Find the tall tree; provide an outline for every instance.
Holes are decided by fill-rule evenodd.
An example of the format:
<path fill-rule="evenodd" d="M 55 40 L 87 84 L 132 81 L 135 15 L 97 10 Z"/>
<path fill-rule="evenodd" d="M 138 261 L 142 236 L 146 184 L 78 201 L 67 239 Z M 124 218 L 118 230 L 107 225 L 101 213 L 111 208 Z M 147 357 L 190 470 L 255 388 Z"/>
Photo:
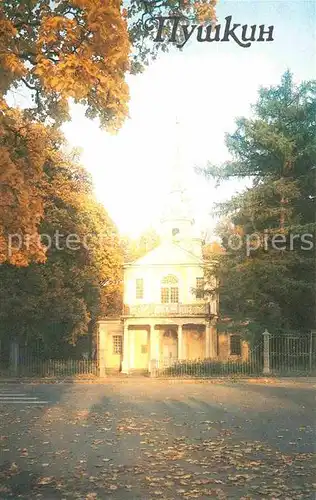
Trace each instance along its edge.
<path fill-rule="evenodd" d="M 101 126 L 111 131 L 118 131 L 128 114 L 129 91 L 125 78 L 127 72 L 137 73 L 159 52 L 168 48 L 167 43 L 152 43 L 151 34 L 146 27 L 146 21 L 151 20 L 153 16 L 174 14 L 202 19 L 215 19 L 215 0 L 202 0 L 197 3 L 192 0 L 181 0 L 166 2 L 151 0 L 132 0 L 123 6 L 120 0 L 3 0 L 0 5 L 0 162 L 1 169 L 0 242 L 0 263 L 4 261 L 21 265 L 45 259 L 43 247 L 34 245 L 12 257 L 7 254 L 6 247 L 13 234 L 15 238 L 30 237 L 34 241 L 43 212 L 43 203 L 40 186 L 43 181 L 42 173 L 51 153 L 51 126 L 57 126 L 69 119 L 68 98 L 84 105 L 89 118 L 99 118 Z M 28 98 L 23 112 L 10 109 L 7 103 L 6 96 L 17 89 Z"/>
<path fill-rule="evenodd" d="M 303 331 L 315 327 L 315 291 L 316 171 L 316 81 L 311 81 L 295 85 L 290 71 L 283 75 L 280 85 L 260 89 L 253 119 L 238 119 L 236 133 L 227 136 L 227 145 L 234 159 L 219 167 L 209 166 L 205 172 L 221 181 L 235 177 L 252 179 L 252 186 L 226 203 L 218 206 L 219 213 L 226 216 L 231 221 L 218 228 L 226 251 L 217 261 L 217 272 L 220 278 L 220 300 L 222 315 L 232 319 L 232 328 L 245 328 L 249 331 L 260 332 L 266 327 L 274 331 Z"/>
<path fill-rule="evenodd" d="M 158 234 L 154 228 L 149 228 L 142 233 L 139 238 L 133 239 L 129 237 L 122 237 L 122 243 L 124 251 L 124 258 L 125 262 L 132 262 L 140 258 L 150 251 L 157 247 L 160 242 L 160 238 Z"/>
<path fill-rule="evenodd" d="M 0 263 L 7 262 L 17 265 L 26 265 L 31 261 L 45 261 L 45 251 L 38 239 L 38 226 L 44 214 L 43 205 L 44 180 L 43 171 L 44 164 L 48 162 L 54 153 L 54 148 L 59 146 L 55 132 L 36 122 L 32 122 L 24 117 L 21 112 L 9 108 L 5 102 L 0 100 L 0 248 Z M 21 243 L 30 237 L 30 242 L 27 247 Z"/>
<path fill-rule="evenodd" d="M 127 106 L 129 95 L 125 75 L 129 71 L 136 72 L 161 50 L 167 50 L 167 44 L 152 43 L 152 36 L 145 22 L 160 14 L 167 15 L 171 14 L 184 15 L 203 20 L 215 18 L 215 0 L 202 0 L 198 2 L 191 0 L 172 0 L 167 2 L 152 0 L 132 0 L 123 6 L 121 0 L 2 0 L 0 8 L 0 93 L 4 95 L 13 88 L 19 86 L 30 92 L 33 100 L 33 109 L 29 110 L 31 115 L 42 121 L 48 117 L 60 123 L 68 117 L 67 99 L 70 97 L 86 106 L 88 117 L 99 117 L 102 125 L 113 130 L 118 130 L 127 115 Z"/>
<path fill-rule="evenodd" d="M 95 322 L 100 316 L 120 311 L 121 289 L 121 273 L 123 257 L 116 228 L 103 207 L 95 200 L 90 177 L 74 158 L 57 151 L 46 165 L 44 173 L 45 187 L 43 198 L 43 219 L 40 225 L 42 244 L 46 246 L 46 263 L 32 263 L 27 267 L 20 267 L 8 264 L 0 265 L 0 337 L 8 339 L 8 334 L 26 340 L 41 339 L 49 351 L 60 348 L 67 342 L 76 342 L 79 337 L 92 329 Z M 32 243 L 31 236 L 27 242 L 23 241 L 23 245 Z M 102 286 L 106 280 L 107 286 Z"/>

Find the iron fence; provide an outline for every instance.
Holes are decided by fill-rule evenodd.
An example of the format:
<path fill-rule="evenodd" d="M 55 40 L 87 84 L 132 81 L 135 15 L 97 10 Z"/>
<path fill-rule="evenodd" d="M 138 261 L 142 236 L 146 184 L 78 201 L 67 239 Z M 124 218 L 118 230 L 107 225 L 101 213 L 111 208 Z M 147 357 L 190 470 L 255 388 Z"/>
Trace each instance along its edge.
<path fill-rule="evenodd" d="M 314 332 L 306 333 L 292 335 L 294 334 L 274 335 L 270 336 L 269 356 L 270 358 L 270 369 L 272 373 L 279 374 L 312 374 L 316 373 L 316 336 Z"/>
<path fill-rule="evenodd" d="M 267 332 L 269 339 L 267 344 L 261 342 L 255 347 L 249 351 L 246 357 L 231 358 L 227 360 L 223 361 L 216 359 L 200 359 L 192 360 L 164 359 L 157 361 L 152 361 L 152 367 L 151 372 L 152 376 L 189 377 L 195 377 L 204 378 L 215 376 L 253 376 L 265 374 L 285 376 L 289 375 L 296 376 L 316 375 L 316 331 L 292 335 L 294 334 L 271 335 Z M 264 358 L 268 364 L 264 366 Z"/>
<path fill-rule="evenodd" d="M 50 359 L 46 360 L 35 358 L 20 359 L 16 366 L 0 364 L 0 375 L 3 376 L 32 377 L 67 377 L 85 375 L 98 375 L 98 368 L 96 360 L 74 360 L 70 359 L 66 360 L 58 360 Z"/>
<path fill-rule="evenodd" d="M 151 372 L 152 376 L 165 377 L 189 377 L 204 378 L 217 377 L 232 376 L 236 375 L 241 376 L 257 376 L 261 374 L 263 369 L 263 344 L 261 343 L 252 350 L 248 352 L 248 356 L 244 359 L 240 358 L 232 358 L 224 361 L 213 359 L 204 359 L 184 360 L 174 359 L 170 358 L 152 362 L 152 368 Z"/>

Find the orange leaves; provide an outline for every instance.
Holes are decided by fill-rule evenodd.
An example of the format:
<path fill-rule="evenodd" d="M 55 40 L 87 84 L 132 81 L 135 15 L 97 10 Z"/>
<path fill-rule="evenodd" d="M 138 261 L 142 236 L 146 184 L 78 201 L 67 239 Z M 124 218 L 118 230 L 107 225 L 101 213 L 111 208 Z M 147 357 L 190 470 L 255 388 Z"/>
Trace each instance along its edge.
<path fill-rule="evenodd" d="M 38 236 L 38 226 L 43 214 L 43 205 L 41 193 L 43 164 L 49 156 L 49 140 L 48 133 L 43 126 L 30 122 L 26 122 L 18 111 L 7 108 L 2 100 L 0 108 L 0 250 L 0 263 L 8 262 L 14 265 L 25 266 L 32 260 L 39 261 L 45 260 L 45 253 Z"/>
<path fill-rule="evenodd" d="M 80 28 L 75 20 L 67 18 L 63 16 L 56 16 L 52 17 L 46 17 L 42 20 L 39 32 L 38 47 L 39 49 L 43 49 L 45 46 L 50 45 L 62 39 L 68 43 L 74 43 L 77 39 L 80 32 Z"/>
<path fill-rule="evenodd" d="M 187 0 L 182 0 L 182 6 L 185 11 L 190 12 L 194 19 L 196 21 L 200 23 L 208 23 L 212 21 L 216 21 L 216 14 L 215 7 L 217 3 L 217 0 L 201 0 L 194 2 Z"/>
<path fill-rule="evenodd" d="M 25 72 L 24 64 L 17 55 L 13 53 L 11 48 L 12 44 L 12 39 L 16 36 L 17 32 L 12 23 L 8 20 L 2 18 L 0 9 L 0 63 L 1 73 L 0 90 L 5 92 L 13 79 L 23 76 Z"/>
<path fill-rule="evenodd" d="M 1 15 L 1 10 L 0 13 L 0 47 L 3 49 L 7 43 L 11 40 L 12 37 L 16 36 L 17 32 L 16 28 L 14 26 L 10 20 L 6 19 L 2 16 Z"/>
<path fill-rule="evenodd" d="M 207 0 L 205 1 L 196 2 L 195 4 L 195 8 L 197 20 L 201 23 L 216 20 L 215 7 L 215 6 L 217 2 L 216 0 Z"/>
<path fill-rule="evenodd" d="M 37 106 L 30 112 L 38 119 L 52 118 L 59 123 L 67 117 L 67 111 L 64 106 L 60 109 L 54 105 L 56 100 L 66 102 L 69 97 L 86 105 L 88 116 L 99 116 L 103 125 L 116 130 L 121 126 L 128 112 L 127 105 L 129 98 L 128 88 L 125 79 L 125 74 L 129 67 L 130 44 L 126 21 L 121 14 L 121 1 L 113 0 L 74 0 L 70 2 L 61 0 L 54 6 L 46 0 L 38 0 L 36 9 L 31 10 L 22 5 L 17 18 L 9 7 L 0 4 L 0 59 L 3 76 L 0 91 L 7 92 L 11 85 L 22 83 L 26 91 L 33 91 L 33 102 Z"/>
<path fill-rule="evenodd" d="M 26 69 L 23 63 L 22 62 L 16 55 L 12 54 L 5 54 L 2 56 L 0 56 L 1 66 L 5 69 L 6 69 L 10 71 L 17 76 L 22 76 L 26 74 Z"/>

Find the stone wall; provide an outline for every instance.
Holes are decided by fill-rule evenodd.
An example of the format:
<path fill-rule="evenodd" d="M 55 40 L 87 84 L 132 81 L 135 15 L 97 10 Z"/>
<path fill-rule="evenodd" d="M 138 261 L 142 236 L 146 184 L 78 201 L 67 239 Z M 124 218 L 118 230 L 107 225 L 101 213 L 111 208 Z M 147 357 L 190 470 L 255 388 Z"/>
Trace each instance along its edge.
<path fill-rule="evenodd" d="M 105 320 L 99 322 L 98 336 L 98 347 L 97 352 L 100 370 L 100 375 L 103 376 L 107 370 L 119 371 L 121 367 L 122 355 L 114 352 L 114 336 L 121 336 L 123 344 L 123 327 L 122 323 L 120 319 L 115 319 L 111 320 Z"/>
<path fill-rule="evenodd" d="M 218 358 L 220 361 L 237 360 L 241 359 L 245 362 L 248 358 L 249 348 L 248 342 L 241 340 L 241 356 L 231 354 L 230 344 L 230 340 L 231 334 L 227 333 L 219 333 L 218 336 Z"/>

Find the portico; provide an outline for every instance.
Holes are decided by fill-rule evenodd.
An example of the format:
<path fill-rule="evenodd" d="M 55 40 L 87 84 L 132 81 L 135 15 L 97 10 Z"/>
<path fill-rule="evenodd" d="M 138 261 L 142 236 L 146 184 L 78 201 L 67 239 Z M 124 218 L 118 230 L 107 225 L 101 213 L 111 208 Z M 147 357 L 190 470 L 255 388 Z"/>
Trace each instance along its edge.
<path fill-rule="evenodd" d="M 211 319 L 186 317 L 185 318 L 175 317 L 145 318 L 128 318 L 124 319 L 124 334 L 122 372 L 127 373 L 139 370 L 147 370 L 150 372 L 155 368 L 180 360 L 193 359 L 202 359 L 213 358 L 217 355 L 216 348 L 216 336 L 215 321 Z"/>

